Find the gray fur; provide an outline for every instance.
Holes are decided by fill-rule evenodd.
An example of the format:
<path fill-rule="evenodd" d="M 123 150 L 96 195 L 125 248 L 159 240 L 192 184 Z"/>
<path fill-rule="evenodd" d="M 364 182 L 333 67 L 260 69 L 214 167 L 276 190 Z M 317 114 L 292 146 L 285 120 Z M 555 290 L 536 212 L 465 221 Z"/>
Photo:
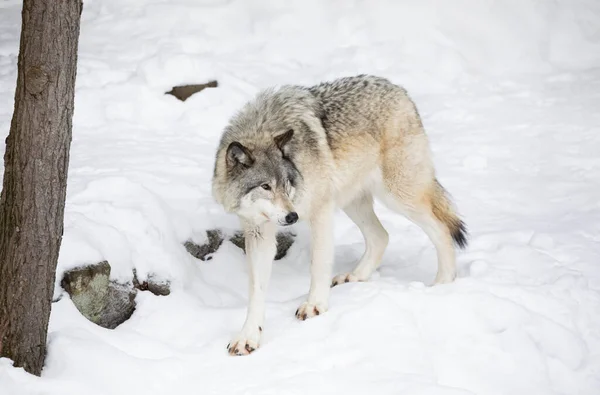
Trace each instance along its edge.
<path fill-rule="evenodd" d="M 239 206 L 239 199 L 252 187 L 267 177 L 283 180 L 290 178 L 295 181 L 297 191 L 296 200 L 300 199 L 303 187 L 301 174 L 296 167 L 296 153 L 301 152 L 303 156 L 309 155 L 318 161 L 324 148 L 319 142 L 323 136 L 308 126 L 307 119 L 318 122 L 323 128 L 329 149 L 333 151 L 342 146 L 345 139 L 351 139 L 355 133 L 370 133 L 376 140 L 380 140 L 383 127 L 392 114 L 380 110 L 403 100 L 409 100 L 404 89 L 381 77 L 361 75 L 323 83 L 310 87 L 286 85 L 278 89 L 270 88 L 259 93 L 255 99 L 245 105 L 230 121 L 223 134 L 217 152 L 225 151 L 232 143 L 237 142 L 248 148 L 257 159 L 257 166 L 244 172 L 230 171 L 220 175 L 218 165 L 214 170 L 215 199 L 225 205 L 227 211 L 235 211 Z M 288 146 L 289 154 L 285 161 L 274 142 L 275 137 L 294 129 L 294 137 Z M 229 201 L 226 197 L 234 197 L 233 201 Z"/>
<path fill-rule="evenodd" d="M 403 88 L 393 84 L 388 80 L 380 77 L 362 75 L 354 77 L 348 77 L 320 84 L 308 89 L 317 99 L 321 110 L 323 126 L 327 134 L 328 142 L 333 150 L 340 146 L 345 138 L 353 138 L 352 133 L 361 132 L 371 133 L 378 141 L 381 137 L 381 131 L 391 114 L 387 112 L 382 112 L 381 109 L 401 100 L 408 98 Z"/>

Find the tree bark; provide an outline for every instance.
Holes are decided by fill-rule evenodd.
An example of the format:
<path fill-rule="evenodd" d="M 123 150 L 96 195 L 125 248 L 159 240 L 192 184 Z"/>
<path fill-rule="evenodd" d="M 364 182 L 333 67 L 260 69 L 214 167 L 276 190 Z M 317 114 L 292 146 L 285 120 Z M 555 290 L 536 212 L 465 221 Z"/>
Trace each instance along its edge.
<path fill-rule="evenodd" d="M 14 113 L 6 146 L 3 188 L 0 200 L 0 356 L 7 357 L 32 374 L 40 375 L 46 353 L 47 331 L 54 285 L 56 268 L 63 230 L 65 198 L 74 105 L 74 92 L 82 0 L 23 0 L 22 23 Z"/>

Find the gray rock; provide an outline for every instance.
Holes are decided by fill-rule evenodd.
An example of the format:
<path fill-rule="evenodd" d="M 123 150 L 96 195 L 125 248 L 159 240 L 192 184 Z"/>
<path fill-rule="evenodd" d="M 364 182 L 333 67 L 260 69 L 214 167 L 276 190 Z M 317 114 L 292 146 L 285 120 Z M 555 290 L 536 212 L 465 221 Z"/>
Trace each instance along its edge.
<path fill-rule="evenodd" d="M 240 232 L 237 232 L 231 237 L 229 239 L 234 245 L 241 249 L 245 252 L 245 237 L 243 233 L 244 232 L 238 231 Z"/>
<path fill-rule="evenodd" d="M 166 296 L 170 294 L 170 282 L 167 281 L 161 282 L 156 281 L 151 278 L 147 281 L 147 290 L 155 295 L 160 296 Z"/>
<path fill-rule="evenodd" d="M 291 232 L 280 232 L 276 234 L 277 246 L 277 252 L 274 260 L 279 260 L 283 258 L 287 253 L 294 241 L 295 234 Z M 235 245 L 240 248 L 245 252 L 245 238 L 243 232 L 236 232 L 229 240 Z"/>
<path fill-rule="evenodd" d="M 203 84 L 199 84 L 187 85 L 173 87 L 171 91 L 164 93 L 172 95 L 181 101 L 185 101 L 191 96 L 207 88 L 214 88 L 218 87 L 218 82 L 213 80 Z"/>
<path fill-rule="evenodd" d="M 162 280 L 153 275 L 149 275 L 147 280 L 139 282 L 135 268 L 133 271 L 134 275 L 133 284 L 134 288 L 141 291 L 148 291 L 158 296 L 166 296 L 170 294 L 170 282 L 167 280 Z"/>
<path fill-rule="evenodd" d="M 281 232 L 276 235 L 277 243 L 277 252 L 274 260 L 279 260 L 286 256 L 289 249 L 294 242 L 295 234 L 291 232 Z"/>
<path fill-rule="evenodd" d="M 219 229 L 207 230 L 208 242 L 202 245 L 199 245 L 191 241 L 186 241 L 184 245 L 187 251 L 193 256 L 204 261 L 212 259 L 211 254 L 215 253 L 221 245 L 225 238 L 225 235 Z M 287 231 L 285 232 L 280 232 L 276 235 L 277 243 L 277 252 L 275 258 L 276 261 L 284 257 L 294 241 L 296 235 L 291 232 Z M 245 252 L 245 238 L 243 232 L 239 231 L 228 239 L 234 244 Z"/>
<path fill-rule="evenodd" d="M 212 259 L 211 255 L 218 250 L 224 239 L 224 236 L 222 232 L 218 230 L 206 230 L 208 240 L 207 244 L 199 245 L 190 241 L 186 241 L 184 245 L 186 249 L 191 255 L 200 260 L 204 261 Z"/>
<path fill-rule="evenodd" d="M 134 312 L 136 307 L 135 299 L 136 291 L 126 284 L 119 284 L 115 282 L 110 282 L 106 299 L 106 303 L 99 317 L 97 324 L 108 329 L 113 329 L 130 318 Z"/>
<path fill-rule="evenodd" d="M 70 296 L 77 309 L 89 320 L 105 328 L 113 329 L 131 317 L 135 309 L 135 299 L 136 291 L 131 285 L 118 283 L 109 280 L 111 268 L 107 260 L 96 264 L 74 269 L 65 273 L 61 281 L 61 285 Z"/>

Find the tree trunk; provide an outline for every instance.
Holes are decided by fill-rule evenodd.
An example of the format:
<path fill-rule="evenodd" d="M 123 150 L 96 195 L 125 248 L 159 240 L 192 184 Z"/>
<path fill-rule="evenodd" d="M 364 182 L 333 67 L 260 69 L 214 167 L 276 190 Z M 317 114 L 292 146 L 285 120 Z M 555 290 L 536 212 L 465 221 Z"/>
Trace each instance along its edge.
<path fill-rule="evenodd" d="M 7 357 L 32 374 L 40 375 L 45 358 L 47 333 L 58 255 L 62 237 L 67 176 L 72 129 L 77 53 L 82 5 L 81 0 L 23 0 L 22 23 L 14 113 L 6 146 L 3 188 L 0 200 L 0 356 Z"/>

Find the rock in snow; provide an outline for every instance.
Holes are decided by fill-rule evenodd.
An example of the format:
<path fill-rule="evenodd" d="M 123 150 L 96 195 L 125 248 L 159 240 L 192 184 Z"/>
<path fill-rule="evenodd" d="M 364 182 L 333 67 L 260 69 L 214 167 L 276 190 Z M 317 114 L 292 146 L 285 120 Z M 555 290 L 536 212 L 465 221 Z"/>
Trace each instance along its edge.
<path fill-rule="evenodd" d="M 295 234 L 290 232 L 278 232 L 276 236 L 277 244 L 277 251 L 274 259 L 279 260 L 283 258 L 287 253 L 294 241 Z M 237 232 L 229 239 L 233 244 L 240 248 L 245 252 L 245 238 L 243 232 Z"/>
<path fill-rule="evenodd" d="M 149 291 L 154 294 L 165 296 L 170 294 L 170 282 L 150 274 L 146 280 L 139 281 L 136 269 L 133 269 L 133 281 L 125 284 L 110 280 L 111 266 L 106 260 L 95 264 L 76 268 L 65 272 L 61 284 L 81 314 L 91 321 L 105 328 L 113 329 L 131 317 L 136 307 L 135 298 L 137 291 Z M 222 244 L 225 238 L 224 232 L 218 230 L 207 230 L 207 243 L 200 245 L 187 241 L 184 245 L 187 251 L 193 256 L 203 261 L 212 259 L 211 254 L 215 253 Z M 295 234 L 288 232 L 278 232 L 277 237 L 277 252 L 274 260 L 279 260 L 284 257 L 294 241 Z M 245 251 L 244 236 L 242 232 L 237 232 L 228 239 L 235 245 Z"/>
<path fill-rule="evenodd" d="M 207 238 L 207 242 L 201 245 L 199 245 L 189 240 L 184 243 L 185 248 L 191 255 L 200 260 L 205 261 L 213 258 L 209 255 L 216 252 L 221 245 L 224 240 L 224 235 L 221 231 L 217 230 L 206 230 Z"/>
<path fill-rule="evenodd" d="M 218 230 L 207 230 L 207 243 L 200 245 L 188 240 L 184 244 L 187 251 L 193 256 L 204 261 L 213 259 L 211 255 L 217 251 L 226 237 L 222 231 Z M 277 250 L 275 260 L 279 260 L 286 256 L 287 252 L 293 243 L 295 235 L 294 233 L 285 231 L 287 232 L 278 232 L 276 236 L 277 244 Z M 234 245 L 240 248 L 245 252 L 245 238 L 243 232 L 239 231 L 233 234 L 229 239 Z"/>
<path fill-rule="evenodd" d="M 172 95 L 181 101 L 185 101 L 191 96 L 207 88 L 216 88 L 218 85 L 217 81 L 214 80 L 204 84 L 197 84 L 178 86 L 174 87 L 169 91 L 164 94 Z"/>
<path fill-rule="evenodd" d="M 107 260 L 99 263 L 71 270 L 65 273 L 61 282 L 62 287 L 67 291 L 78 310 L 89 320 L 105 328 L 113 329 L 132 316 L 135 309 L 135 300 L 136 290 L 132 287 L 109 280 L 111 268 Z"/>
<path fill-rule="evenodd" d="M 138 290 L 143 291 L 149 291 L 156 295 L 170 295 L 169 281 L 156 280 L 155 276 L 150 275 L 147 280 L 139 282 L 135 270 L 133 271 L 134 279 L 132 283 L 123 284 L 110 280 L 111 266 L 106 260 L 96 264 L 75 268 L 64 273 L 61 284 L 64 290 L 70 295 L 71 299 L 81 314 L 89 320 L 104 328 L 113 329 L 131 317 L 136 307 L 135 298 Z"/>

